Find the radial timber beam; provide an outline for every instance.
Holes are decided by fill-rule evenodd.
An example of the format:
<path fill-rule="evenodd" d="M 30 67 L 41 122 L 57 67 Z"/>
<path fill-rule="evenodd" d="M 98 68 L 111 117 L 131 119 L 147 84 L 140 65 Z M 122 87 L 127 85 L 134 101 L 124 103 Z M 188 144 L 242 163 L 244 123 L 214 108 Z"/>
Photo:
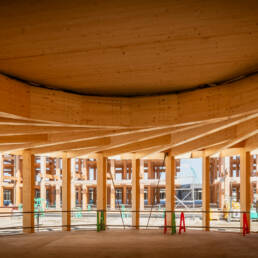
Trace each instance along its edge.
<path fill-rule="evenodd" d="M 211 146 L 225 143 L 224 145 L 220 145 L 222 149 L 241 141 L 242 141 L 256 134 L 258 129 L 258 119 L 254 117 L 254 119 L 246 121 L 228 128 L 199 138 L 177 146 L 171 148 L 171 152 L 175 155 L 179 155 L 185 153 L 198 150 L 200 149 L 204 149 Z"/>

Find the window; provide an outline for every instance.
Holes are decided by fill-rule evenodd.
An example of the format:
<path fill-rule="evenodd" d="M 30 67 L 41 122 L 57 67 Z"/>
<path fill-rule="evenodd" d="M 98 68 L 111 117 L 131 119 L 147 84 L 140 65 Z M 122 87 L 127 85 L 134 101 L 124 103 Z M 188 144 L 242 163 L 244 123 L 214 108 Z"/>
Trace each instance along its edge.
<path fill-rule="evenodd" d="M 115 180 L 122 180 L 122 173 L 116 173 L 115 176 Z"/>
<path fill-rule="evenodd" d="M 144 200 L 148 200 L 148 190 L 146 189 L 144 189 Z"/>
<path fill-rule="evenodd" d="M 11 190 L 4 190 L 4 205 L 8 206 L 8 205 L 12 204 L 12 194 Z"/>
<path fill-rule="evenodd" d="M 89 173 L 89 180 L 94 180 L 94 169 L 92 168 L 90 168 Z"/>
<path fill-rule="evenodd" d="M 89 202 L 90 204 L 94 203 L 94 190 L 95 189 L 91 188 L 89 190 Z"/>
<path fill-rule="evenodd" d="M 4 200 L 7 201 L 11 201 L 11 190 L 4 190 Z"/>

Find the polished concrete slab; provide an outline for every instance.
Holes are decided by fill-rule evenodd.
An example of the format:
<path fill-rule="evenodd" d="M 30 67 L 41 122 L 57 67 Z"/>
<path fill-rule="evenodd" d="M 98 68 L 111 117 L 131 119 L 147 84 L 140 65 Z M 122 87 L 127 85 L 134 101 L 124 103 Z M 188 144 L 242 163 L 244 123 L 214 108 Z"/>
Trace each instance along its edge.
<path fill-rule="evenodd" d="M 86 231 L 62 232 L 46 232 L 24 235 L 0 236 L 0 257 L 10 258 L 13 257 L 35 257 L 39 258 L 52 257 L 60 257 L 64 258 L 69 257 L 77 258 L 84 257 L 95 258 L 104 257 L 121 257 L 125 258 L 134 257 L 148 258 L 163 257 L 210 257 L 258 257 L 258 234 L 251 234 L 244 237 L 238 233 L 207 232 L 197 231 L 189 231 L 180 235 L 163 235 L 161 231 L 155 230 L 143 230 L 139 231 L 133 230 L 122 231 L 118 230 L 109 230 L 104 232 Z"/>

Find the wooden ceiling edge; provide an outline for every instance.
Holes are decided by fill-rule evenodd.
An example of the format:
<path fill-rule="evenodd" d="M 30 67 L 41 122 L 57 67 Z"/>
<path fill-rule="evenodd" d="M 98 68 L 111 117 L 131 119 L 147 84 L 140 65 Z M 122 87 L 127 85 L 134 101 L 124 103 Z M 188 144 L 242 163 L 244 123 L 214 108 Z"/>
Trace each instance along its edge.
<path fill-rule="evenodd" d="M 229 84 L 206 88 L 182 93 L 158 96 L 127 98 L 97 97 L 79 95 L 53 90 L 40 88 L 23 83 L 0 74 L 0 116 L 17 119 L 36 120 L 40 122 L 45 122 L 59 124 L 65 124 L 89 127 L 112 128 L 148 127 L 172 125 L 184 125 L 197 123 L 201 121 L 205 121 L 227 117 L 232 118 L 245 114 L 250 114 L 258 111 L 258 75 L 254 75 L 244 79 Z M 114 112 L 114 104 L 118 107 L 121 112 Z M 194 105 L 194 110 L 190 107 Z M 8 97 L 12 95 L 11 99 Z"/>

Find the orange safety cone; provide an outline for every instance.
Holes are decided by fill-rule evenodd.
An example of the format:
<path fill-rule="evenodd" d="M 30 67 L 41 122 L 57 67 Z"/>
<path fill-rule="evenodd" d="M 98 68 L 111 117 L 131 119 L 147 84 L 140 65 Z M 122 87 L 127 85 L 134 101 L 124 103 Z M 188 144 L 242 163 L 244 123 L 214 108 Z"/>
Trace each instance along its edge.
<path fill-rule="evenodd" d="M 183 228 L 184 232 L 186 232 L 185 225 L 185 219 L 184 214 L 185 213 L 181 212 L 180 221 L 179 234 L 181 234 L 181 231 Z"/>
<path fill-rule="evenodd" d="M 164 234 L 168 233 L 167 232 L 167 219 L 166 212 L 165 210 L 164 221 Z"/>
<path fill-rule="evenodd" d="M 247 219 L 247 214 L 245 213 L 243 213 L 243 236 L 244 236 L 249 233 L 250 233 Z"/>

